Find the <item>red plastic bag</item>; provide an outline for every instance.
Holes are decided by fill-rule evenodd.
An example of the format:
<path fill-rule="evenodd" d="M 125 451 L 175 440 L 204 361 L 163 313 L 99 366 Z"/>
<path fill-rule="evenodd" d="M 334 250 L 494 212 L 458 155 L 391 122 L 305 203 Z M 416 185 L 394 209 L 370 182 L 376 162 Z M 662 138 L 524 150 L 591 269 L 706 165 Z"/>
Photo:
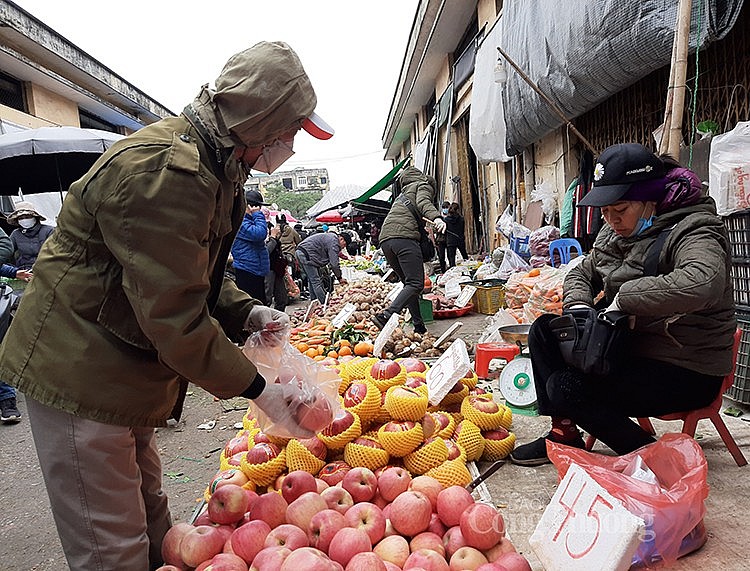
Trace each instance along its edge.
<path fill-rule="evenodd" d="M 707 472 L 707 463 L 701 448 L 693 438 L 681 433 L 664 434 L 658 441 L 626 455 L 613 457 L 594 453 L 547 441 L 548 456 L 557 469 L 561 480 L 572 463 L 578 464 L 600 485 L 622 502 L 625 508 L 646 521 L 646 532 L 633 560 L 633 565 L 641 568 L 662 562 L 668 565 L 673 563 L 681 556 L 695 549 L 695 542 L 705 541 L 705 533 L 702 523 L 705 512 L 704 501 L 708 495 Z M 622 473 L 633 461 L 636 456 L 640 457 L 657 477 L 659 485 L 644 482 Z"/>

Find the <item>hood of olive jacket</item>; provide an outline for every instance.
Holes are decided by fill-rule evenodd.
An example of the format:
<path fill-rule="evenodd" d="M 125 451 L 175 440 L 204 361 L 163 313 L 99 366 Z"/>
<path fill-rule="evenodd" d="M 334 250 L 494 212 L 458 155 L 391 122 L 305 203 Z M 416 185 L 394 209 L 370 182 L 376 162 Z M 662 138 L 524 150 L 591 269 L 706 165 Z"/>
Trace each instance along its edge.
<path fill-rule="evenodd" d="M 436 184 L 434 178 L 424 174 L 415 167 L 407 167 L 399 177 L 402 192 L 414 205 L 419 216 L 432 220 L 440 217 L 440 213 L 435 206 Z M 420 240 L 419 226 L 411 211 L 399 201 L 395 200 L 382 225 L 379 237 L 380 243 L 393 238 L 404 238 L 416 240 Z"/>
<path fill-rule="evenodd" d="M 282 42 L 261 42 L 230 57 L 215 82 L 215 91 L 204 85 L 191 106 L 212 134 L 218 147 L 228 148 L 240 145 L 255 147 L 271 142 L 312 114 L 317 104 L 316 94 L 298 56 L 290 46 Z"/>
<path fill-rule="evenodd" d="M 729 241 L 723 221 L 717 216 L 714 201 L 706 196 L 700 203 L 659 215 L 650 229 L 635 237 L 620 237 L 607 224 L 602 228 L 590 253 L 566 275 L 564 286 L 564 307 L 580 303 L 592 305 L 594 298 L 603 290 L 608 305 L 617 296 L 619 307 L 626 313 L 635 316 L 633 347 L 635 354 L 671 363 L 706 374 L 721 376 L 730 372 L 733 337 L 736 326 L 730 267 Z M 644 264 L 650 248 L 660 233 L 666 230 L 670 231 L 659 255 L 658 276 L 644 275 Z"/>

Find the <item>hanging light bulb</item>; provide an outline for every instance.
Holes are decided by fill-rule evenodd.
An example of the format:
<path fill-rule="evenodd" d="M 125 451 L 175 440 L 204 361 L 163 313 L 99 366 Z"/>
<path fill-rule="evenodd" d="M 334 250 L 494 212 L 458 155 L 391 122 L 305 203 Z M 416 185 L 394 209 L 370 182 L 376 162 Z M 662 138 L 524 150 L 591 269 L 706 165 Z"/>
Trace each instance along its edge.
<path fill-rule="evenodd" d="M 497 84 L 504 84 L 507 80 L 508 76 L 503 57 L 499 52 L 498 56 L 494 70 L 494 82 Z"/>

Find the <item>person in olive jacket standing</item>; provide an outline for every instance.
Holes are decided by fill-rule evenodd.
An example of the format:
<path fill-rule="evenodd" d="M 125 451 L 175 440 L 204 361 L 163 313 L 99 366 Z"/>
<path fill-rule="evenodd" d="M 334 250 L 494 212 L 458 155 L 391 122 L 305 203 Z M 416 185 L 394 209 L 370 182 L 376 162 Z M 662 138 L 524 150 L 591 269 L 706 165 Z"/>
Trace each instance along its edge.
<path fill-rule="evenodd" d="M 142 571 L 160 566 L 160 543 L 171 523 L 153 427 L 165 426 L 180 393 L 191 381 L 220 398 L 248 397 L 273 420 L 301 437 L 312 436 L 297 423 L 283 389 L 295 400 L 311 388 L 303 379 L 300 387 L 265 382 L 237 344 L 251 331 L 277 331 L 289 324 L 287 315 L 261 305 L 223 278 L 229 251 L 245 210 L 244 185 L 250 168 L 271 173 L 290 156 L 293 138 L 301 128 L 322 139 L 333 134 L 314 112 L 317 97 L 296 53 L 282 42 L 262 42 L 231 57 L 211 88 L 206 85 L 178 117 L 167 117 L 117 142 L 69 189 L 54 234 L 42 245 L 33 276 L 0 351 L 0 378 L 24 391 L 35 444 L 58 531 L 70 570 L 115 569 L 122 571 Z"/>
<path fill-rule="evenodd" d="M 419 297 L 424 288 L 424 262 L 420 244 L 420 229 L 415 217 L 407 206 L 397 199 L 388 213 L 382 226 L 379 238 L 381 248 L 389 264 L 403 284 L 403 288 L 388 308 L 384 311 L 373 315 L 370 320 L 382 330 L 390 316 L 406 307 L 411 315 L 415 332 L 423 334 L 427 330 L 421 315 L 419 304 Z M 436 191 L 435 180 L 414 167 L 407 167 L 399 177 L 402 193 L 414 206 L 418 216 L 432 221 L 434 230 L 440 233 L 445 231 L 446 226 L 434 204 Z"/>

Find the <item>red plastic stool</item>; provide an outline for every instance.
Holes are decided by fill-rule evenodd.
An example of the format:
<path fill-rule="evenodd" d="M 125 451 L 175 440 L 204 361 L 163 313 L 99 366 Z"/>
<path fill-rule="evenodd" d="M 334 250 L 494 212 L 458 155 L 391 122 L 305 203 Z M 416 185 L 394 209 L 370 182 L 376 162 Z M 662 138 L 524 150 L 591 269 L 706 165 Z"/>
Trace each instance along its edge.
<path fill-rule="evenodd" d="M 509 362 L 520 353 L 520 348 L 516 345 L 508 343 L 481 343 L 476 345 L 475 352 L 475 371 L 478 377 L 486 377 L 488 373 L 490 361 L 494 358 L 502 358 Z"/>

